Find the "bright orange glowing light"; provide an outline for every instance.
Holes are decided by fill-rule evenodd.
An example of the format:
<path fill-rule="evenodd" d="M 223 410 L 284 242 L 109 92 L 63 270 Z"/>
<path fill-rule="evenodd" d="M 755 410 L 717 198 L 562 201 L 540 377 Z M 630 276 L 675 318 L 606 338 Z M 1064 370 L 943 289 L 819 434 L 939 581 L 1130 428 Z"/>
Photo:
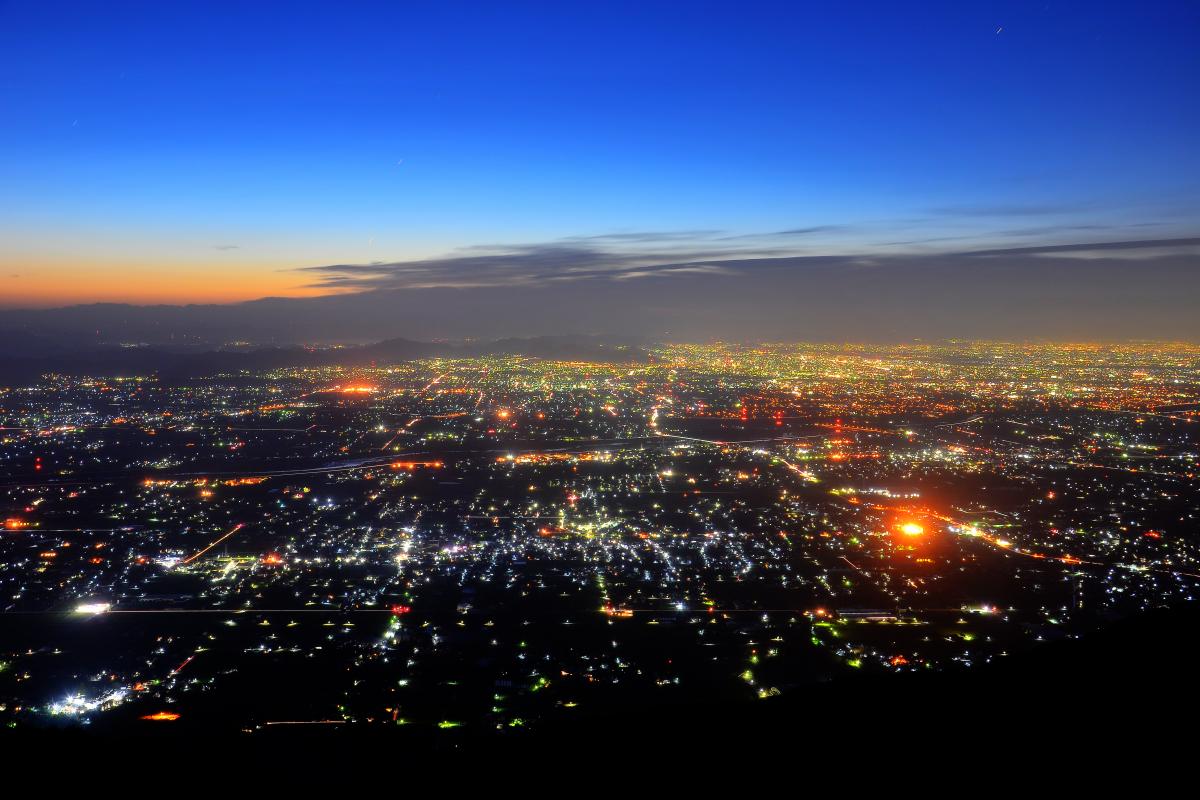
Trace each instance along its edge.
<path fill-rule="evenodd" d="M 900 531 L 906 535 L 911 536 L 918 536 L 926 532 L 923 526 L 915 522 L 908 522 L 900 525 Z"/>
<path fill-rule="evenodd" d="M 180 715 L 172 712 L 161 711 L 153 714 L 142 716 L 140 719 L 150 721 L 174 721 L 180 718 Z"/>

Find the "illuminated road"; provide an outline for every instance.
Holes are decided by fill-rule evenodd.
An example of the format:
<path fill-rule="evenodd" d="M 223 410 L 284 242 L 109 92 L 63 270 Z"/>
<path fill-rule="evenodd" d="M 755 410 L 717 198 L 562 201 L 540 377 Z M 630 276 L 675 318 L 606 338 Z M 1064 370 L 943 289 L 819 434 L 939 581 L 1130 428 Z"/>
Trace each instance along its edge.
<path fill-rule="evenodd" d="M 183 564 L 190 564 L 204 555 L 215 547 L 228 539 L 244 527 L 244 523 L 238 523 L 232 529 L 216 540 L 201 550 L 181 562 Z"/>

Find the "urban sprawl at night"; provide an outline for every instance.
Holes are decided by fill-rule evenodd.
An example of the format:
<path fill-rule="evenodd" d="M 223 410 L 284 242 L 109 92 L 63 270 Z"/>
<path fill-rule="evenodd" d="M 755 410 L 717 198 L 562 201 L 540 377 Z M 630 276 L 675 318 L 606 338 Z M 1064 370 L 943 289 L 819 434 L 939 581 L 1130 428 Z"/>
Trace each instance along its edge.
<path fill-rule="evenodd" d="M 52 375 L 0 390 L 0 721 L 9 728 L 97 727 L 114 732 L 193 724 L 252 736 L 297 723 L 365 730 L 400 727 L 451 741 L 467 732 L 518 740 L 551 723 L 692 703 L 773 703 L 823 682 L 911 673 L 960 675 L 1087 634 L 1112 622 L 1195 597 L 1199 581 L 1200 347 L 1174 344 L 1072 345 L 951 342 L 897 345 L 661 345 L 642 358 L 607 363 L 496 356 L 226 373 L 186 380 Z"/>
<path fill-rule="evenodd" d="M 828 782 L 839 795 L 928 790 L 953 780 L 956 793 L 1012 778 L 1026 794 L 1052 774 L 1071 792 L 1125 770 L 1144 795 L 1192 760 L 1200 653 L 1200 9 L 1197 0 L 548 2 L 12 0 L 0 4 L 0 743 L 10 783 L 163 792 L 215 778 L 225 792 L 363 782 L 472 797 L 472 777 L 493 793 L 578 792 L 605 778 L 691 797 L 684 780 L 735 782 L 742 793 Z"/>

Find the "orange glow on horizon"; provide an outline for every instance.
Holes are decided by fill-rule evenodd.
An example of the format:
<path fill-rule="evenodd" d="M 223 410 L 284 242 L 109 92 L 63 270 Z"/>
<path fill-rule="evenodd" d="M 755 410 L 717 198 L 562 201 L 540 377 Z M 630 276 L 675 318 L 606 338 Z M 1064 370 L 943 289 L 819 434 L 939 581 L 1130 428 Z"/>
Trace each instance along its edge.
<path fill-rule="evenodd" d="M 169 304 L 236 303 L 268 297 L 312 297 L 346 292 L 328 288 L 307 286 L 308 279 L 292 270 L 295 264 L 171 264 L 89 263 L 73 260 L 69 264 L 56 262 L 24 263 L 0 263 L 0 270 L 5 273 L 0 308 L 49 308 L 94 303 Z"/>

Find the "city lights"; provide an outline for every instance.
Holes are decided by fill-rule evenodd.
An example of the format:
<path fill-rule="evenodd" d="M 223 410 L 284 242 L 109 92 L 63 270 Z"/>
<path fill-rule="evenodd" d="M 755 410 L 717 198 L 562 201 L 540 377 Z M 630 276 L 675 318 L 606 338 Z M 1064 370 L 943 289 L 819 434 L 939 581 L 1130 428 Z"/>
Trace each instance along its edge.
<path fill-rule="evenodd" d="M 70 682 L 21 682 L 18 721 L 46 716 L 85 723 L 132 704 L 134 721 L 170 722 L 219 710 L 232 727 L 389 724 L 451 736 L 455 728 L 536 731 L 556 709 L 594 707 L 598 697 L 633 696 L 700 703 L 713 690 L 771 703 L 819 679 L 804 653 L 816 653 L 839 674 L 935 673 L 1017 658 L 1044 639 L 1085 635 L 1097 620 L 1191 597 L 1200 587 L 1200 547 L 1185 530 L 1198 498 L 1178 490 L 1200 467 L 1195 439 L 1200 352 L 1180 346 L 963 345 L 663 345 L 638 366 L 504 357 L 422 360 L 369 368 L 290 369 L 165 385 L 152 378 L 65 380 L 6 395 L 14 478 L 0 489 L 9 536 L 2 537 L 11 609 L 38 614 L 67 606 L 78 619 L 105 616 L 104 633 L 123 643 Z M 261 718 L 233 678 L 257 659 L 284 673 L 314 669 L 312 718 Z M 8 655 L 11 673 L 36 675 L 77 658 L 74 637 L 86 626 L 41 629 L 46 645 Z M 89 471 L 39 478 L 33 464 L 68 464 L 85 452 Z M 465 687 L 492 700 L 475 707 L 456 699 Z"/>

